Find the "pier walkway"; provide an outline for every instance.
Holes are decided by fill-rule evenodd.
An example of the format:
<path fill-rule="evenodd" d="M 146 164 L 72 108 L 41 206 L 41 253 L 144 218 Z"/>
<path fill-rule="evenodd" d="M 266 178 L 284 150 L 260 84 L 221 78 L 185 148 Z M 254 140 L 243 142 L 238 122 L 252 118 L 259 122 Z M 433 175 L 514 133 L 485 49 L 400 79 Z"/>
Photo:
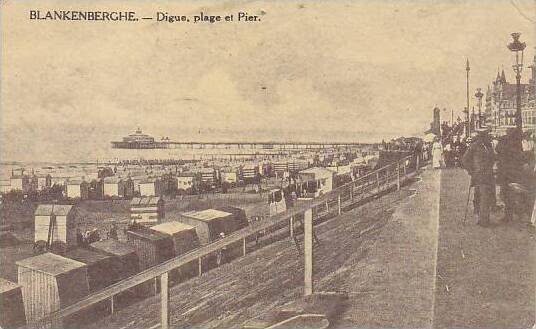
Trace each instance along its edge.
<path fill-rule="evenodd" d="M 314 228 L 321 244 L 314 248 L 314 275 L 315 291 L 346 291 L 350 297 L 332 326 L 336 328 L 359 327 L 414 327 L 531 328 L 535 317 L 535 248 L 534 233 L 521 223 L 483 228 L 475 225 L 476 220 L 469 214 L 467 225 L 462 226 L 468 178 L 463 171 L 455 169 L 435 170 L 427 168 L 421 171 L 416 180 L 402 188 L 342 214 Z M 170 289 L 170 327 L 236 328 L 249 319 L 300 297 L 303 293 L 303 256 L 299 254 L 289 238 L 268 246 Z M 92 324 L 92 328 L 158 328 L 160 319 L 160 296 L 155 296 L 117 312 Z M 493 220 L 496 224 L 499 214 L 495 214 Z"/>

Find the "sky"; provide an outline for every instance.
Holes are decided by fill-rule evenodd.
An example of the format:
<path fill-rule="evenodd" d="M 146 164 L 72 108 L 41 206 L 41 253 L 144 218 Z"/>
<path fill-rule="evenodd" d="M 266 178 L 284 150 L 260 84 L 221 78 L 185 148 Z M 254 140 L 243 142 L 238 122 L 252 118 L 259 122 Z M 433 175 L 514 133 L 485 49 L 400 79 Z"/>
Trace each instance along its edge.
<path fill-rule="evenodd" d="M 526 43 L 525 62 L 533 61 L 536 25 L 523 17 L 510 1 L 231 1 L 224 2 L 152 1 L 6 1 L 1 3 L 0 161 L 42 161 L 81 159 L 108 151 L 111 140 L 118 140 L 139 126 L 154 137 L 169 136 L 172 140 L 205 141 L 224 140 L 373 141 L 400 136 L 422 135 L 429 126 L 433 107 L 447 108 L 448 120 L 452 109 L 459 116 L 466 102 L 465 61 L 470 60 L 470 94 L 478 87 L 485 89 L 503 66 L 507 79 L 512 82 L 511 55 L 506 47 L 512 32 L 521 32 Z M 205 23 L 170 23 L 151 21 L 124 23 L 43 21 L 28 20 L 29 10 L 61 10 L 130 10 L 141 16 L 154 16 L 157 11 L 186 15 L 205 13 L 219 15 L 243 11 L 261 16 L 261 22 Z M 530 18 L 536 18 L 534 0 L 511 0 Z M 530 69 L 524 69 L 523 80 L 528 80 Z M 473 96 L 470 104 L 477 105 Z"/>

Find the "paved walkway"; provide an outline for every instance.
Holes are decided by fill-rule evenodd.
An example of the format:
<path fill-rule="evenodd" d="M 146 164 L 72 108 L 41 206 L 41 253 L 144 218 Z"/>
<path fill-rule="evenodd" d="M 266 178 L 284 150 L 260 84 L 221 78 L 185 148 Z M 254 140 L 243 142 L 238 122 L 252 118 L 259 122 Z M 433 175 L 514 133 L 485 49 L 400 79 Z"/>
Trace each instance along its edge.
<path fill-rule="evenodd" d="M 535 317 L 536 255 L 534 233 L 527 228 L 526 223 L 516 222 L 509 224 L 499 224 L 500 212 L 492 215 L 493 227 L 485 228 L 476 225 L 476 216 L 469 210 L 466 226 L 462 225 L 469 181 L 469 177 L 460 169 L 446 169 L 441 172 L 441 192 L 439 230 L 439 244 L 437 260 L 438 277 L 435 294 L 434 327 L 513 328 L 529 328 L 533 326 Z"/>
<path fill-rule="evenodd" d="M 349 304 L 338 327 L 391 327 L 422 328 L 431 327 L 433 315 L 436 257 L 439 208 L 440 171 L 425 170 L 420 180 L 404 188 L 413 194 L 395 207 L 395 212 L 378 234 L 369 243 L 369 254 L 349 272 L 346 278 L 347 291 L 362 291 L 362 295 L 358 293 L 350 298 Z"/>

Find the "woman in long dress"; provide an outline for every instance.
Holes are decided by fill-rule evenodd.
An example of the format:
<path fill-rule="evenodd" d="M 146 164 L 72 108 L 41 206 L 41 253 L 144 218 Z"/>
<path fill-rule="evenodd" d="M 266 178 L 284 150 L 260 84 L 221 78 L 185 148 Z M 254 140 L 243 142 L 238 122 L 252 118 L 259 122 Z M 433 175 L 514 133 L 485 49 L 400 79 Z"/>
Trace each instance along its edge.
<path fill-rule="evenodd" d="M 442 146 L 438 139 L 436 138 L 432 146 L 432 164 L 433 168 L 440 168 L 441 166 L 442 152 L 443 154 Z"/>

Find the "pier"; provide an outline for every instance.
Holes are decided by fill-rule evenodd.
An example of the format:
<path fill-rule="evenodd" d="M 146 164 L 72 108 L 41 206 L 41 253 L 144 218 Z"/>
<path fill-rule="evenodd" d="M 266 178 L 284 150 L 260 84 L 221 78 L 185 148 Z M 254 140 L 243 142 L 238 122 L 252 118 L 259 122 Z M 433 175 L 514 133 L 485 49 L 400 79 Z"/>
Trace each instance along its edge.
<path fill-rule="evenodd" d="M 214 149 L 253 150 L 277 150 L 281 151 L 298 150 L 311 150 L 334 149 L 349 148 L 371 146 L 372 144 L 353 142 L 281 142 L 269 141 L 265 142 L 261 141 L 220 142 L 179 142 L 165 140 L 161 141 L 156 141 L 147 144 L 120 142 L 111 142 L 112 148 L 135 149 Z"/>

